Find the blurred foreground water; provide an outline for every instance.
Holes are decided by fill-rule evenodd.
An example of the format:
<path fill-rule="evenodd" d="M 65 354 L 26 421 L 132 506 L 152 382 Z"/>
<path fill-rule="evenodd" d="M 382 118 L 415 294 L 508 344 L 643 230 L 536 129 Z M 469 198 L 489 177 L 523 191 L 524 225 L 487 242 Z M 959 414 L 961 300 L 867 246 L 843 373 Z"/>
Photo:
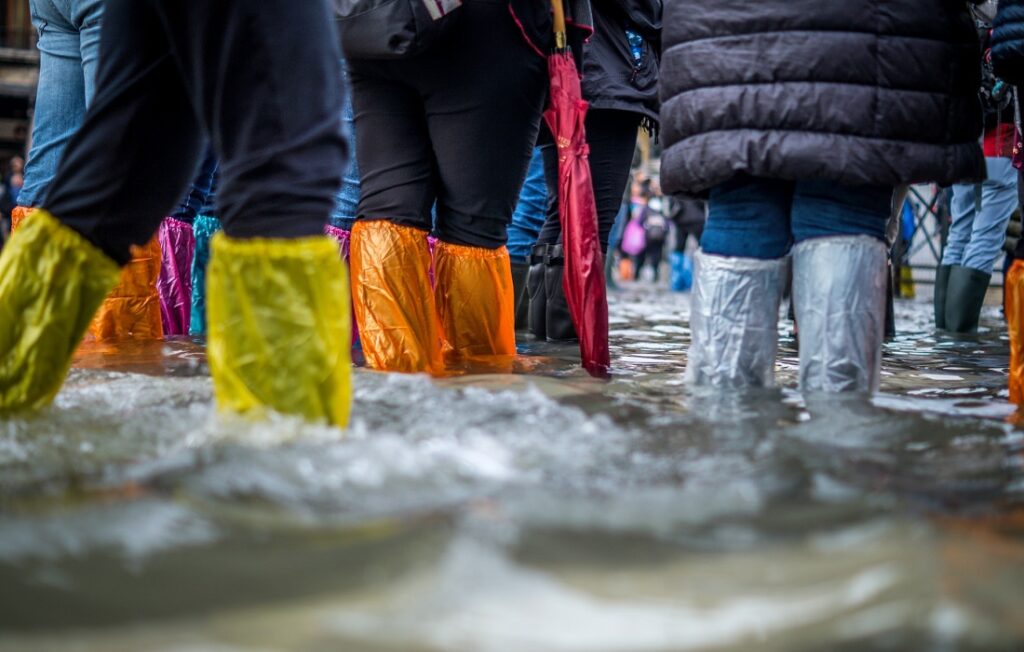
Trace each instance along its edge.
<path fill-rule="evenodd" d="M 789 322 L 781 325 L 780 390 L 722 395 L 685 389 L 682 375 L 688 338 L 687 297 L 637 290 L 612 297 L 614 380 L 605 384 L 587 379 L 572 363 L 573 347 L 527 344 L 513 374 L 456 377 L 442 381 L 358 372 L 354 423 L 347 433 L 281 418 L 258 424 L 215 417 L 203 350 L 193 342 L 85 348 L 56 406 L 35 420 L 0 422 L 0 651 L 46 650 L 208 652 L 318 651 L 615 652 L 692 650 L 1024 650 L 1024 437 L 1006 400 L 1007 337 L 998 313 L 989 312 L 982 335 L 958 341 L 932 333 L 928 305 L 909 302 L 898 307 L 899 338 L 887 347 L 883 394 L 873 400 L 803 399 L 793 391 L 797 356 Z"/>

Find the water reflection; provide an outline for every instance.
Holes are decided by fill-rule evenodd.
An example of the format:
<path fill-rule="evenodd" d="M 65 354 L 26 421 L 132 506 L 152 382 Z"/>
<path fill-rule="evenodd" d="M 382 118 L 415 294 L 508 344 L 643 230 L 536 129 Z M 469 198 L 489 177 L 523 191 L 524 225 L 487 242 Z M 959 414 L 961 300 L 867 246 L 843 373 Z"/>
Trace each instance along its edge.
<path fill-rule="evenodd" d="M 616 651 L 710 649 L 1019 649 L 1024 641 L 1024 440 L 1017 415 L 1005 402 L 1006 341 L 995 314 L 987 315 L 984 334 L 963 342 L 929 332 L 927 305 L 900 305 L 898 338 L 887 345 L 883 394 L 875 399 L 800 396 L 794 390 L 797 355 L 790 324 L 782 323 L 778 389 L 727 393 L 688 390 L 681 380 L 688 338 L 686 298 L 639 291 L 613 299 L 613 375 L 610 382 L 593 381 L 573 363 L 574 347 L 525 342 L 509 368 L 437 380 L 357 372 L 355 420 L 347 433 L 281 418 L 258 424 L 215 417 L 202 347 L 190 339 L 109 349 L 86 345 L 55 408 L 36 418 L 0 423 L 0 650 L 510 650 Z"/>

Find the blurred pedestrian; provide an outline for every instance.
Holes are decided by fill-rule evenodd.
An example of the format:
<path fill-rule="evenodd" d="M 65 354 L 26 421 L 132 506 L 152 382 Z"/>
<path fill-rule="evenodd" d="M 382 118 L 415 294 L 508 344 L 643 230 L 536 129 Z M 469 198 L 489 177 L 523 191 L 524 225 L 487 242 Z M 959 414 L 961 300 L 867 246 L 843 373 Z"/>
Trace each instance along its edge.
<path fill-rule="evenodd" d="M 892 209 L 894 186 L 927 181 L 947 184 L 984 178 L 984 159 L 978 143 L 982 119 L 976 91 L 980 85 L 977 36 L 966 4 L 937 0 L 858 0 L 846 3 L 811 0 L 667 0 L 666 5 L 662 78 L 663 151 L 661 180 L 668 194 L 709 195 L 709 215 L 697 260 L 691 319 L 692 337 L 687 373 L 693 384 L 723 387 L 765 386 L 774 383 L 778 315 L 791 251 L 794 274 L 793 297 L 800 326 L 800 386 L 806 391 L 872 391 L 878 388 L 886 306 L 887 255 L 884 232 Z"/>
<path fill-rule="evenodd" d="M 644 268 L 648 266 L 652 269 L 652 281 L 657 284 L 660 280 L 660 271 L 664 256 L 664 252 L 670 231 L 669 221 L 664 214 L 663 200 L 659 197 L 651 197 L 641 210 L 640 222 L 644 230 L 644 246 L 641 252 L 634 257 L 634 280 L 638 281 L 642 280 Z"/>
<path fill-rule="evenodd" d="M 981 100 L 985 109 L 984 151 L 988 175 L 982 184 L 958 184 L 953 186 L 952 210 L 953 220 L 936 278 L 935 297 L 935 319 L 937 328 L 959 333 L 971 333 L 977 330 L 981 311 L 996 263 L 1002 256 L 1008 222 L 1018 205 L 1017 192 L 1018 173 L 1012 163 L 1016 135 L 1012 87 L 996 76 L 992 63 L 991 42 L 991 16 L 978 12 L 977 19 L 982 45 L 980 56 L 983 73 Z M 994 2 L 984 5 L 994 10 Z"/>

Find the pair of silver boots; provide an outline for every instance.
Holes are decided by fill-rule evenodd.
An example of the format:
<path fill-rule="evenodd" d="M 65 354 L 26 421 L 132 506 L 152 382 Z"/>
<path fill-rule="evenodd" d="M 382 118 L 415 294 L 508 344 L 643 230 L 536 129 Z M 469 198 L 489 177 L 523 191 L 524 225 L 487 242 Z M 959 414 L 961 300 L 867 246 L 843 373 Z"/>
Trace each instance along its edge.
<path fill-rule="evenodd" d="M 884 242 L 867 236 L 844 236 L 808 240 L 794 247 L 792 254 L 792 297 L 795 305 L 800 345 L 800 387 L 803 392 L 875 392 L 879 388 L 881 355 L 886 312 L 888 254 Z M 701 252 L 697 255 L 691 314 L 692 341 L 686 376 L 693 385 L 725 388 L 772 387 L 778 341 L 779 310 L 790 267 L 787 259 L 771 260 L 722 257 Z"/>

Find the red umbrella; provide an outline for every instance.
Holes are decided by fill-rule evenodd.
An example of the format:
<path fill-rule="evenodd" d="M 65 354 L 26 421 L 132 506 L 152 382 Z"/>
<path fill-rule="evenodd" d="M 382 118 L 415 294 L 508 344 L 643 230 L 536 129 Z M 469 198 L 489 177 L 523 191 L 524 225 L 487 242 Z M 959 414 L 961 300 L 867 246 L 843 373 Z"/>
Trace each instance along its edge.
<path fill-rule="evenodd" d="M 606 378 L 610 368 L 608 311 L 603 259 L 599 240 L 597 214 L 584 124 L 589 104 L 582 99 L 581 83 L 574 58 L 566 46 L 565 14 L 562 0 L 553 0 L 556 49 L 548 61 L 550 80 L 550 106 L 544 115 L 558 148 L 559 158 L 559 209 L 562 228 L 565 265 L 563 287 L 571 315 L 579 338 L 583 366 L 592 376 Z"/>

